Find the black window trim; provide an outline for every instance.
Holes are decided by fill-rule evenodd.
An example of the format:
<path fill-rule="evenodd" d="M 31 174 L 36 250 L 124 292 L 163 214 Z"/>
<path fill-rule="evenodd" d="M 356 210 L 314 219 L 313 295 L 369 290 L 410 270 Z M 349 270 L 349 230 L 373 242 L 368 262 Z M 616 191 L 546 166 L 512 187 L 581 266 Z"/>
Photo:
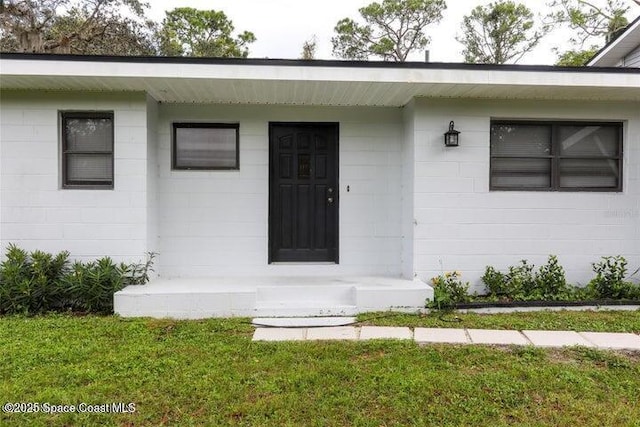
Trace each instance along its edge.
<path fill-rule="evenodd" d="M 113 190 L 115 186 L 115 120 L 113 111 L 91 110 L 67 110 L 59 112 L 60 122 L 60 132 L 61 174 L 61 188 L 66 189 L 88 189 Z M 112 135 L 111 144 L 109 152 L 82 151 L 76 150 L 70 151 L 66 149 L 67 144 L 66 137 L 66 119 L 111 119 Z M 67 154 L 110 154 L 112 175 L 110 182 L 101 184 L 93 182 L 87 183 L 68 183 L 67 174 Z"/>
<path fill-rule="evenodd" d="M 182 171 L 186 170 L 205 171 L 209 170 L 216 171 L 232 171 L 240 169 L 240 123 L 228 123 L 218 122 L 214 123 L 210 122 L 172 122 L 171 167 L 172 170 Z M 177 128 L 214 129 L 234 129 L 236 136 L 236 157 L 235 166 L 229 167 L 186 167 L 177 165 Z"/>
<path fill-rule="evenodd" d="M 623 192 L 623 163 L 624 157 L 623 146 L 624 122 L 619 120 L 605 121 L 577 120 L 528 120 L 518 119 L 514 120 L 504 119 L 491 119 L 490 124 L 490 130 L 495 125 L 518 125 L 551 126 L 551 154 L 547 156 L 494 156 L 490 149 L 489 191 L 516 191 L 541 192 Z M 557 130 L 559 126 L 606 126 L 618 128 L 618 155 L 611 157 L 569 156 L 561 156 L 557 154 L 558 144 Z M 608 159 L 617 161 L 619 170 L 617 187 L 560 187 L 559 160 L 564 159 Z M 551 163 L 550 187 L 502 186 L 496 186 L 492 185 L 493 169 L 493 159 L 508 158 L 512 159 L 521 158 L 549 159 Z"/>

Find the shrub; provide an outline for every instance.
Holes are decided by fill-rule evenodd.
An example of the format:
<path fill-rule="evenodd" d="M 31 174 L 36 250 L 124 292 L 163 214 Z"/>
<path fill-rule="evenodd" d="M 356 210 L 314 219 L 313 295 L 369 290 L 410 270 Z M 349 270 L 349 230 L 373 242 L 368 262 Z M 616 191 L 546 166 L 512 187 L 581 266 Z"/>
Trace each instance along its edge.
<path fill-rule="evenodd" d="M 546 264 L 540 267 L 539 271 L 536 278 L 536 282 L 537 294 L 544 300 L 563 300 L 570 299 L 571 290 L 566 281 L 565 273 L 563 268 L 559 263 L 557 257 L 554 255 L 550 255 Z"/>
<path fill-rule="evenodd" d="M 90 262 L 76 262 L 69 266 L 69 253 L 64 251 L 54 255 L 40 251 L 34 251 L 30 253 L 12 244 L 7 249 L 6 258 L 0 265 L 0 314 L 34 314 L 52 311 L 78 310 L 101 313 L 113 312 L 113 293 L 130 284 L 143 284 L 148 281 L 155 254 L 149 253 L 145 263 L 137 264 L 116 264 L 108 257 Z"/>
<path fill-rule="evenodd" d="M 484 274 L 481 278 L 487 289 L 489 294 L 497 296 L 505 296 L 509 294 L 508 284 L 507 283 L 508 279 L 506 275 L 491 266 L 487 266 Z"/>
<path fill-rule="evenodd" d="M 519 265 L 514 266 L 510 266 L 507 274 L 508 280 L 508 284 L 507 288 L 510 293 L 511 299 L 518 300 L 535 299 L 536 281 L 534 270 L 534 265 L 528 264 L 527 260 L 521 260 Z"/>
<path fill-rule="evenodd" d="M 588 287 L 597 298 L 608 299 L 634 299 L 640 297 L 640 286 L 635 285 L 631 282 L 625 280 L 627 271 L 627 260 L 621 256 L 602 257 L 600 262 L 592 264 L 596 277 L 590 281 Z"/>
<path fill-rule="evenodd" d="M 113 309 L 113 294 L 125 287 L 123 277 L 125 272 L 122 268 L 117 266 L 109 257 L 105 257 L 93 262 L 84 263 L 80 262 L 75 262 L 71 269 L 71 273 L 65 277 L 64 284 L 71 296 L 73 308 L 77 310 L 100 313 L 110 313 Z"/>
<path fill-rule="evenodd" d="M 560 300 L 569 298 L 571 291 L 566 282 L 564 270 L 555 255 L 550 255 L 546 264 L 542 266 L 536 272 L 534 265 L 522 260 L 516 266 L 508 266 L 508 273 L 503 273 L 488 265 L 482 279 L 489 293 L 489 297 L 519 301 L 526 300 Z"/>
<path fill-rule="evenodd" d="M 431 279 L 434 289 L 434 301 L 428 305 L 432 308 L 442 309 L 451 308 L 456 304 L 467 302 L 471 299 L 468 294 L 469 282 L 462 282 L 460 279 L 461 274 L 458 272 L 448 272 L 443 275 L 437 276 Z"/>
<path fill-rule="evenodd" d="M 65 251 L 61 252 L 54 256 L 41 251 L 28 252 L 10 243 L 7 251 L 6 258 L 0 265 L 0 312 L 21 313 L 25 314 L 43 312 L 59 309 L 64 303 L 66 296 L 61 285 L 61 279 L 66 273 L 68 269 L 68 261 L 69 253 Z"/>

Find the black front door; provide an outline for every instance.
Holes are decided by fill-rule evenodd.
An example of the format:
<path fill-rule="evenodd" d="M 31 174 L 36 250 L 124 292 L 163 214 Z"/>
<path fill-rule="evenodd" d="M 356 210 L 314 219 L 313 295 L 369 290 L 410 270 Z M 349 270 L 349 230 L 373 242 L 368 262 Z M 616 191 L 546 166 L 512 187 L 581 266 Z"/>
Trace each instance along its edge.
<path fill-rule="evenodd" d="M 269 262 L 338 262 L 337 240 L 338 236 L 338 123 L 270 123 L 270 166 L 269 231 Z"/>

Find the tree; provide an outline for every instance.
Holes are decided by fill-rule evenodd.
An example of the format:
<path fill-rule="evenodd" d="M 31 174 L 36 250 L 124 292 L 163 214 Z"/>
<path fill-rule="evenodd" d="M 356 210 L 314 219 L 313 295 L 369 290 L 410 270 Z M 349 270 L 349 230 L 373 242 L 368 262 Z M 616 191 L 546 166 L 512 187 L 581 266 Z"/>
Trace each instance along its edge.
<path fill-rule="evenodd" d="M 518 62 L 522 57 L 536 46 L 547 31 L 546 27 L 536 28 L 532 13 L 525 5 L 503 0 L 484 6 L 478 6 L 472 10 L 470 14 L 463 18 L 463 36 L 455 38 L 465 46 L 463 52 L 466 62 L 503 64 L 509 62 Z"/>
<path fill-rule="evenodd" d="M 591 58 L 595 56 L 598 51 L 599 50 L 597 46 L 591 46 L 590 48 L 581 50 L 572 50 L 566 51 L 559 55 L 557 61 L 555 65 L 562 66 L 584 66 Z"/>
<path fill-rule="evenodd" d="M 582 0 L 553 0 L 547 6 L 552 10 L 547 16 L 547 20 L 551 25 L 568 27 L 574 32 L 574 36 L 569 39 L 574 48 L 559 54 L 558 65 L 564 64 L 569 65 L 584 65 L 591 57 L 588 53 L 595 53 L 598 47 L 612 40 L 622 30 L 629 24 L 626 15 L 631 7 L 623 0 L 608 0 L 604 1 Z M 587 42 L 591 42 L 589 49 L 584 47 Z"/>
<path fill-rule="evenodd" d="M 185 7 L 183 8 L 176 8 L 167 13 L 159 33 L 160 47 L 161 54 L 171 56 L 226 57 L 247 57 L 249 52 L 248 45 L 256 40 L 253 33 L 247 31 L 232 37 L 234 27 L 232 23 L 222 11 L 208 10 L 199 10 L 192 8 Z"/>
<path fill-rule="evenodd" d="M 334 29 L 336 34 L 332 39 L 334 55 L 341 58 L 357 60 L 366 60 L 371 56 L 381 57 L 384 61 L 405 61 L 411 52 L 424 49 L 431 40 L 424 33 L 425 28 L 430 24 L 439 22 L 442 18 L 442 13 L 446 8 L 445 0 L 384 0 L 380 3 L 373 3 L 358 10 L 365 23 L 360 24 L 349 18 L 345 18 L 339 21 Z"/>
<path fill-rule="evenodd" d="M 300 59 L 307 60 L 311 60 L 315 59 L 315 57 L 317 46 L 317 41 L 315 35 L 311 39 L 307 40 L 303 43 L 302 51 Z"/>
<path fill-rule="evenodd" d="M 151 28 L 153 24 L 144 20 L 144 13 L 148 5 L 138 0 L 8 0 L 3 6 L 3 11 L 0 17 L 0 49 L 7 51 L 46 53 L 120 54 L 149 54 L 154 52 L 151 39 Z"/>

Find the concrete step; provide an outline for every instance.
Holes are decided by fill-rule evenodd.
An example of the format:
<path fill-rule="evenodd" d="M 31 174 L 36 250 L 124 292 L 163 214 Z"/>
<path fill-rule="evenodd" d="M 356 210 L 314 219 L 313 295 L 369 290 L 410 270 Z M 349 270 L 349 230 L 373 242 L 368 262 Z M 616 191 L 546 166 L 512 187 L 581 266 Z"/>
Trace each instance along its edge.
<path fill-rule="evenodd" d="M 357 321 L 355 317 L 268 317 L 266 318 L 255 318 L 252 320 L 252 324 L 257 327 L 278 327 L 282 328 L 313 327 L 332 327 L 350 325 Z"/>
<path fill-rule="evenodd" d="M 256 316 L 267 317 L 295 317 L 318 316 L 347 316 L 357 314 L 356 295 L 356 286 L 327 284 L 328 285 L 282 286 L 258 287 L 256 291 Z"/>
<path fill-rule="evenodd" d="M 300 317 L 323 316 L 355 316 L 358 312 L 357 306 L 353 305 L 326 305 L 328 304 L 314 305 L 295 301 L 291 304 L 263 304 L 259 303 L 256 305 L 255 316 L 264 317 Z"/>
<path fill-rule="evenodd" d="M 269 304 L 273 303 L 284 304 L 296 303 L 303 304 L 311 304 L 312 306 L 329 305 L 356 305 L 356 287 L 347 285 L 329 285 L 277 286 L 257 287 L 256 292 L 256 299 L 258 304 Z"/>

